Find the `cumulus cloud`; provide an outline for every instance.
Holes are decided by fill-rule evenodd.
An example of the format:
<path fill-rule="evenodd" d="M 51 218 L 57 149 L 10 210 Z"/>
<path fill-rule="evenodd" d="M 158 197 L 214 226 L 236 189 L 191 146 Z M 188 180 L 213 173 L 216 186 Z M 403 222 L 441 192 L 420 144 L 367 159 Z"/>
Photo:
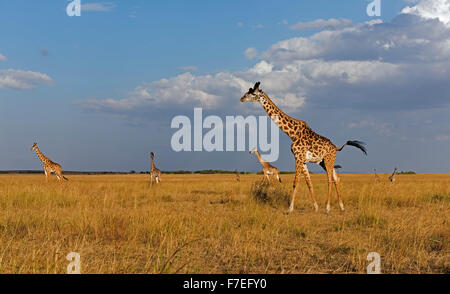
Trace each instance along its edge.
<path fill-rule="evenodd" d="M 450 0 L 422 0 L 416 5 L 411 7 L 409 6 L 405 7 L 401 12 L 405 14 L 412 14 L 420 16 L 423 18 L 429 18 L 431 19 L 438 18 L 439 20 L 447 25 L 450 25 Z"/>
<path fill-rule="evenodd" d="M 98 12 L 106 12 L 111 10 L 116 7 L 116 4 L 111 2 L 98 2 L 94 3 L 86 3 L 81 5 L 81 10 L 85 12 L 93 11 Z"/>
<path fill-rule="evenodd" d="M 250 47 L 245 50 L 244 54 L 247 59 L 253 59 L 257 57 L 258 55 L 258 50 L 256 48 Z"/>
<path fill-rule="evenodd" d="M 115 99 L 104 99 L 100 100 L 96 99 L 85 100 L 78 102 L 82 107 L 94 110 L 98 110 L 116 112 L 124 112 L 155 107 L 163 107 L 168 105 L 181 107 L 186 105 L 193 106 L 200 106 L 204 108 L 213 108 L 225 104 L 230 95 L 239 96 L 243 90 L 249 87 L 249 84 L 237 77 L 231 74 L 222 72 L 215 75 L 195 76 L 189 72 L 167 79 L 163 79 L 150 83 L 143 83 L 130 92 L 127 98 L 117 100 Z"/>
<path fill-rule="evenodd" d="M 29 90 L 33 89 L 39 85 L 39 84 L 52 85 L 54 84 L 53 80 L 47 75 L 39 72 L 35 72 L 22 70 L 6 69 L 8 70 L 0 70 L 0 88 L 8 88 L 18 90 Z"/>
<path fill-rule="evenodd" d="M 7 59 L 5 56 L 0 53 L 0 61 L 6 61 Z"/>
<path fill-rule="evenodd" d="M 344 19 L 342 18 L 338 19 L 334 18 L 331 18 L 327 20 L 322 19 L 318 19 L 313 21 L 307 22 L 301 22 L 301 21 L 296 24 L 291 26 L 290 28 L 294 30 L 312 30 L 331 29 L 340 28 L 352 25 L 352 21 L 348 19 Z"/>
<path fill-rule="evenodd" d="M 332 30 L 321 31 L 308 37 L 297 37 L 277 42 L 260 54 L 253 48 L 246 49 L 245 55 L 249 58 L 259 58 L 255 65 L 249 69 L 231 73 L 221 72 L 215 75 L 195 75 L 187 73 L 178 76 L 149 83 L 143 83 L 121 99 L 92 99 L 79 102 L 83 107 L 103 111 L 113 111 L 121 113 L 130 113 L 142 107 L 170 107 L 177 105 L 189 108 L 200 106 L 212 109 L 225 108 L 237 99 L 256 81 L 261 81 L 261 86 L 280 107 L 288 108 L 290 112 L 295 112 L 308 105 L 319 105 L 323 107 L 380 110 L 436 108 L 449 105 L 448 94 L 450 90 L 450 28 L 446 25 L 444 17 L 429 17 L 424 13 L 408 13 L 404 11 L 389 22 L 383 22 L 379 20 L 353 24 Z M 418 3 L 415 11 L 429 11 L 417 7 L 433 7 L 428 4 L 440 1 L 425 0 Z M 439 6 L 441 12 L 445 7 Z"/>

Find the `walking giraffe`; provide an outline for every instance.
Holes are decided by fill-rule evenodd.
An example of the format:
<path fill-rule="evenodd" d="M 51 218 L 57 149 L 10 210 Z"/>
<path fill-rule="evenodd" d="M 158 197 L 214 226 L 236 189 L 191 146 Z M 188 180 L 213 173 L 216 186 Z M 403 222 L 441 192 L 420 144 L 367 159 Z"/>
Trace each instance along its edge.
<path fill-rule="evenodd" d="M 37 145 L 37 143 L 34 143 L 30 149 L 32 151 L 34 150 L 41 161 L 43 165 L 44 173 L 45 173 L 46 181 L 48 181 L 48 177 L 51 173 L 55 173 L 56 177 L 60 180 L 65 179 L 63 180 L 68 180 L 62 173 L 62 168 L 59 164 L 54 162 L 44 155 L 40 150 Z"/>
<path fill-rule="evenodd" d="M 152 152 L 150 153 L 151 161 L 150 178 L 150 185 L 152 185 L 153 179 L 154 177 L 157 185 L 161 180 L 161 171 L 155 167 L 154 160 L 154 153 Z"/>
<path fill-rule="evenodd" d="M 374 169 L 374 176 L 375 182 L 378 182 L 380 180 L 378 175 L 377 174 L 375 167 Z"/>
<path fill-rule="evenodd" d="M 266 93 L 259 89 L 260 82 L 258 82 L 239 100 L 242 102 L 259 102 L 265 110 L 270 118 L 277 124 L 279 128 L 292 139 L 291 151 L 294 155 L 296 163 L 296 172 L 293 187 L 293 192 L 289 208 L 287 213 L 293 212 L 295 198 L 297 191 L 301 173 L 303 173 L 312 198 L 315 211 L 319 211 L 306 163 L 309 162 L 318 163 L 327 172 L 328 182 L 328 199 L 326 208 L 327 214 L 330 210 L 330 201 L 332 189 L 332 183 L 334 183 L 336 190 L 341 210 L 343 211 L 344 207 L 341 196 L 340 189 L 340 181 L 334 168 L 336 156 L 336 152 L 341 150 L 347 145 L 353 146 L 359 148 L 363 153 L 367 154 L 363 142 L 357 141 L 347 141 L 341 148 L 337 148 L 328 138 L 321 136 L 316 133 L 308 126 L 306 122 L 292 118 L 280 110 L 271 100 Z"/>
<path fill-rule="evenodd" d="M 393 172 L 391 176 L 389 177 L 389 181 L 391 182 L 395 182 L 395 176 L 397 171 L 397 167 L 395 167 Z"/>
<path fill-rule="evenodd" d="M 255 153 L 257 157 L 258 160 L 263 167 L 263 171 L 262 169 L 263 174 L 267 179 L 269 183 L 270 181 L 269 175 L 274 175 L 277 179 L 280 183 L 281 182 L 281 178 L 279 176 L 279 170 L 268 162 L 263 159 L 262 158 L 258 150 L 255 148 L 256 149 L 252 149 L 249 153 Z"/>

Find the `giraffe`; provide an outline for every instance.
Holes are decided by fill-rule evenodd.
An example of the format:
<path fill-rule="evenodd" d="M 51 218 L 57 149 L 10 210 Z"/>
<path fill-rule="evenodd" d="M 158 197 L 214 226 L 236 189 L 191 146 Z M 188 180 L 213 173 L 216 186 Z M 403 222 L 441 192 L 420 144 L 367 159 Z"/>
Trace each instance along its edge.
<path fill-rule="evenodd" d="M 238 171 L 236 168 L 235 172 L 236 176 L 236 181 L 239 182 L 240 182 L 240 176 Z"/>
<path fill-rule="evenodd" d="M 389 181 L 391 182 L 395 182 L 395 176 L 397 171 L 397 167 L 395 167 L 393 172 L 391 176 L 389 177 Z"/>
<path fill-rule="evenodd" d="M 157 185 L 161 180 L 161 171 L 155 167 L 154 160 L 154 153 L 152 152 L 150 153 L 151 161 L 150 178 L 150 185 L 152 185 L 153 179 L 154 177 Z"/>
<path fill-rule="evenodd" d="M 340 151 L 347 145 L 353 146 L 359 148 L 363 153 L 367 155 L 363 142 L 357 141 L 347 141 L 340 149 L 336 146 L 327 138 L 319 135 L 310 128 L 305 121 L 295 119 L 286 114 L 275 105 L 265 92 L 259 89 L 260 82 L 257 82 L 254 87 L 249 89 L 240 100 L 242 102 L 259 102 L 272 120 L 277 124 L 280 129 L 290 137 L 292 141 L 291 150 L 295 158 L 296 166 L 296 172 L 294 180 L 292 196 L 287 214 L 291 213 L 294 208 L 294 203 L 301 174 L 305 175 L 304 176 L 311 195 L 315 211 L 318 212 L 318 206 L 314 192 L 313 187 L 306 163 L 311 162 L 319 164 L 327 173 L 328 183 L 328 197 L 326 209 L 328 214 L 330 210 L 330 202 L 333 182 L 337 193 L 340 208 L 344 212 L 344 207 L 341 196 L 340 189 L 340 180 L 334 168 L 337 151 Z"/>
<path fill-rule="evenodd" d="M 248 153 L 255 153 L 257 157 L 258 160 L 263 167 L 263 172 L 269 183 L 270 181 L 269 175 L 274 175 L 277 179 L 280 183 L 281 182 L 281 178 L 279 176 L 279 170 L 268 162 L 263 159 L 262 158 L 259 152 L 256 148 L 254 148 Z"/>
<path fill-rule="evenodd" d="M 56 177 L 60 180 L 65 179 L 63 180 L 67 180 L 69 179 L 62 175 L 62 168 L 59 164 L 54 162 L 44 155 L 40 150 L 37 145 L 37 143 L 34 143 L 30 149 L 32 151 L 34 150 L 41 161 L 43 165 L 44 173 L 45 173 L 46 181 L 48 181 L 48 177 L 51 173 L 55 173 Z"/>
<path fill-rule="evenodd" d="M 378 177 L 375 167 L 374 169 L 374 176 L 375 182 L 378 182 L 379 180 L 379 175 Z"/>

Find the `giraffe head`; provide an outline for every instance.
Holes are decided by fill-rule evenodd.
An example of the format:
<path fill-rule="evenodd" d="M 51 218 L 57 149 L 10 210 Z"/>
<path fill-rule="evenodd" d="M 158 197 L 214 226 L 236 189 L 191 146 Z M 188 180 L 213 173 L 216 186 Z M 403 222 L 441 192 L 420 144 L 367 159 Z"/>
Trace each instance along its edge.
<path fill-rule="evenodd" d="M 151 159 L 155 158 L 154 157 L 154 153 L 152 151 L 150 154 Z"/>
<path fill-rule="evenodd" d="M 255 148 L 251 150 L 250 149 L 249 153 L 256 153 L 257 152 L 257 148 Z"/>
<path fill-rule="evenodd" d="M 31 151 L 35 150 L 36 147 L 37 149 L 37 143 L 34 143 L 30 149 Z"/>
<path fill-rule="evenodd" d="M 254 86 L 254 87 L 249 89 L 247 93 L 245 93 L 243 97 L 241 97 L 240 101 L 243 102 L 255 102 L 260 101 L 261 97 L 264 97 L 263 92 L 263 91 L 259 89 L 260 82 L 257 82 Z"/>

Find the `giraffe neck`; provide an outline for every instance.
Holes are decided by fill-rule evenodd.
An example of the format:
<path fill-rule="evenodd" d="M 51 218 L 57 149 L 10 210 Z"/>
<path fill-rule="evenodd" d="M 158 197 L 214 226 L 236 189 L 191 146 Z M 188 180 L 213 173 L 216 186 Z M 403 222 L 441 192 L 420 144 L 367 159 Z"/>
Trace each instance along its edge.
<path fill-rule="evenodd" d="M 265 162 L 266 163 L 262 158 L 260 155 L 259 151 L 256 151 L 255 153 L 258 159 L 258 160 L 261 164 L 262 165 L 264 166 Z"/>
<path fill-rule="evenodd" d="M 44 164 L 48 162 L 49 160 L 40 150 L 36 145 L 35 151 L 39 159 L 40 159 L 43 164 L 44 162 Z"/>
<path fill-rule="evenodd" d="M 268 115 L 278 126 L 278 127 L 292 139 L 297 138 L 298 134 L 294 130 L 294 125 L 298 123 L 299 121 L 291 117 L 278 108 L 276 104 L 270 99 L 266 93 L 263 93 L 263 97 L 259 101 L 262 106 Z"/>
<path fill-rule="evenodd" d="M 154 163 L 154 159 L 152 157 L 151 160 L 151 169 L 153 170 L 155 167 Z"/>

